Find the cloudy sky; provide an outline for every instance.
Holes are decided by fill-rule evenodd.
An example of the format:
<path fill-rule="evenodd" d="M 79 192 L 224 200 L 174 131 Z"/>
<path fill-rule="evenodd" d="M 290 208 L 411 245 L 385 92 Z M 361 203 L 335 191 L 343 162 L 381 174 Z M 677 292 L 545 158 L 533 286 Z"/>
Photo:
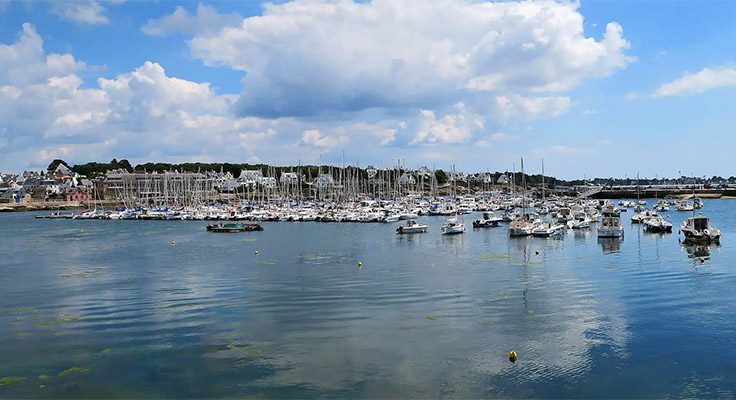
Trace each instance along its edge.
<path fill-rule="evenodd" d="M 699 175 L 736 175 L 732 152 L 736 145 L 736 2 L 631 1 L 549 2 L 490 2 L 455 0 L 293 1 L 289 2 L 85 1 L 41 2 L 0 0 L 0 171 L 16 172 L 44 166 L 57 157 L 72 163 L 127 158 L 133 163 L 152 161 L 259 162 L 282 165 L 322 162 L 340 165 L 344 153 L 346 162 L 390 166 L 400 159 L 409 167 L 424 165 L 470 171 L 518 169 L 521 156 L 528 172 L 539 172 L 542 157 L 548 174 L 564 177 L 650 176 Z"/>

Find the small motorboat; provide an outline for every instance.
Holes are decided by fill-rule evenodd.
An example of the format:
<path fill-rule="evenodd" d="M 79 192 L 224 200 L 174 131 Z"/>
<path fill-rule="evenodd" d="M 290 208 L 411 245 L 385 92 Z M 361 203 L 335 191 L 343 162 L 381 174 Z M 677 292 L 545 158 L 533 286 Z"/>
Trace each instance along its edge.
<path fill-rule="evenodd" d="M 666 221 L 661 215 L 655 215 L 645 220 L 644 221 L 644 229 L 649 232 L 656 233 L 671 233 L 673 226 L 670 222 Z"/>
<path fill-rule="evenodd" d="M 457 234 L 461 234 L 465 232 L 465 225 L 459 222 L 457 218 L 448 218 L 443 224 L 441 228 L 441 235 Z"/>
<path fill-rule="evenodd" d="M 427 231 L 428 227 L 429 226 L 420 224 L 414 220 L 408 220 L 406 225 L 402 225 L 396 228 L 396 234 L 404 234 L 423 233 Z"/>
<path fill-rule="evenodd" d="M 550 222 L 539 224 L 532 230 L 532 236 L 539 237 L 549 237 L 561 235 L 565 230 L 565 225 L 558 223 Z"/>
<path fill-rule="evenodd" d="M 251 231 L 262 231 L 263 229 L 262 225 L 253 223 L 217 223 L 215 224 L 211 224 L 206 227 L 207 231 L 221 233 L 233 233 Z"/>
<path fill-rule="evenodd" d="M 590 220 L 585 212 L 578 212 L 573 215 L 572 219 L 567 222 L 567 226 L 572 229 L 585 229 L 590 227 Z"/>
<path fill-rule="evenodd" d="M 503 219 L 492 212 L 484 212 L 482 218 L 473 221 L 473 228 L 499 227 L 499 223 L 503 221 Z"/>
<path fill-rule="evenodd" d="M 680 228 L 680 232 L 685 235 L 685 242 L 698 243 L 720 243 L 720 239 L 722 234 L 720 230 L 710 225 L 709 218 L 702 215 L 700 212 L 699 215 L 691 217 L 684 221 Z"/>

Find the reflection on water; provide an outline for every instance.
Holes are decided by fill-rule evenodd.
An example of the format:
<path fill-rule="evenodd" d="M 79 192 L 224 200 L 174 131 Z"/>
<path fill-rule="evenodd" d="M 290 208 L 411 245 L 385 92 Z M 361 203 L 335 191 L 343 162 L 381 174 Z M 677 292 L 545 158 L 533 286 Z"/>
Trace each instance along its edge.
<path fill-rule="evenodd" d="M 596 238 L 595 229 L 569 232 L 558 238 L 508 238 L 506 227 L 467 231 L 464 235 L 440 236 L 442 218 L 424 217 L 430 231 L 419 235 L 395 235 L 395 224 L 264 223 L 265 231 L 235 235 L 210 234 L 200 222 L 35 220 L 26 214 L 0 214 L 0 289 L 0 379 L 8 377 L 0 390 L 1 398 L 158 397 L 260 397 L 283 398 L 326 397 L 371 398 L 602 397 L 733 397 L 736 382 L 736 346 L 728 346 L 736 336 L 734 251 L 729 241 L 736 237 L 736 225 L 727 217 L 734 201 L 708 201 L 704 210 L 724 233 L 723 248 L 682 248 L 673 235 L 643 235 L 640 227 L 627 227 L 627 241 Z M 694 271 L 691 258 L 707 257 Z M 512 349 L 519 355 L 513 365 L 507 358 Z"/>
<path fill-rule="evenodd" d="M 620 251 L 622 243 L 623 243 L 624 239 L 623 237 L 619 238 L 606 238 L 598 237 L 597 239 L 598 243 L 603 251 L 603 254 L 617 253 Z"/>
<path fill-rule="evenodd" d="M 710 259 L 711 254 L 711 250 L 716 250 L 721 248 L 720 244 L 713 243 L 711 244 L 699 244 L 683 243 L 681 244 L 683 251 L 684 249 L 689 258 L 701 258 Z"/>

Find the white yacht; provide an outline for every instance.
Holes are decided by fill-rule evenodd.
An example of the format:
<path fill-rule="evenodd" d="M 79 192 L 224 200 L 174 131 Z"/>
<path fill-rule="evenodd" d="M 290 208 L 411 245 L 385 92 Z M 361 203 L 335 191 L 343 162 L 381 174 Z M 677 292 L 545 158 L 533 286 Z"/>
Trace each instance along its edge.
<path fill-rule="evenodd" d="M 527 212 L 518 219 L 516 221 L 512 222 L 509 228 L 509 236 L 530 236 L 532 232 L 541 222 L 537 213 L 531 212 Z"/>

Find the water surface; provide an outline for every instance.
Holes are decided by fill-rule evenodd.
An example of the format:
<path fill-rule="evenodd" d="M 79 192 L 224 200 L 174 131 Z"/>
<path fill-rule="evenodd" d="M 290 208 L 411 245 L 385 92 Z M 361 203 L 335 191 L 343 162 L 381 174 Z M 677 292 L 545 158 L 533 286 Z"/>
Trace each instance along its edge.
<path fill-rule="evenodd" d="M 430 226 L 428 234 L 397 236 L 393 224 L 264 223 L 264 232 L 217 234 L 205 232 L 206 222 L 163 221 L 35 220 L 32 213 L 0 214 L 0 378 L 25 377 L 0 381 L 0 398 L 200 397 L 463 397 L 628 397 L 733 397 L 736 386 L 736 251 L 736 224 L 731 217 L 736 201 L 710 200 L 703 210 L 724 233 L 722 248 L 689 248 L 678 244 L 677 225 L 690 214 L 670 211 L 674 234 L 650 235 L 628 222 L 632 211 L 622 214 L 626 231 L 623 242 L 599 241 L 594 232 L 570 232 L 560 239 L 508 238 L 505 228 L 471 229 L 463 236 L 439 236 L 440 217 L 422 217 Z M 507 360 L 510 349 L 520 356 L 514 365 Z M 477 214 L 464 217 L 468 227 Z"/>

